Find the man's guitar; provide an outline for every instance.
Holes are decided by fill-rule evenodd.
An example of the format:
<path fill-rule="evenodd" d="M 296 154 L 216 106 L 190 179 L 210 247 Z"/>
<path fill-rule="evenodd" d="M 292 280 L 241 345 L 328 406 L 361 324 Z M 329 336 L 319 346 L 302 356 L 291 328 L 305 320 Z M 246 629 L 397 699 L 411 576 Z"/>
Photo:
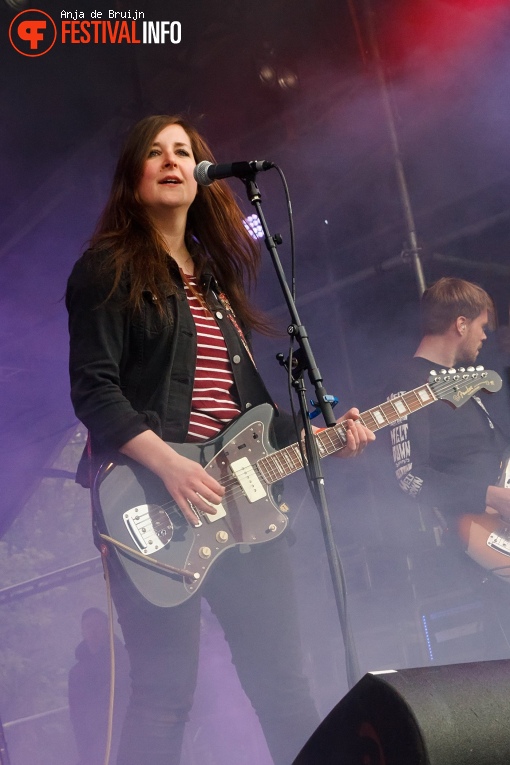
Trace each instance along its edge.
<path fill-rule="evenodd" d="M 465 545 L 467 554 L 480 565 L 494 574 L 510 582 L 510 522 L 503 520 L 499 514 L 489 506 L 483 514 L 465 514 L 458 520 L 458 534 Z M 502 460 L 500 478 L 497 485 L 510 489 L 510 453 L 507 452 Z"/>
<path fill-rule="evenodd" d="M 242 415 L 213 440 L 201 443 L 171 445 L 179 453 L 202 464 L 227 490 L 216 515 L 197 513 L 198 527 L 192 527 L 184 518 L 159 479 L 134 461 L 106 462 L 101 467 L 93 485 L 93 502 L 96 526 L 104 543 L 142 596 L 157 606 L 170 607 L 184 602 L 198 590 L 215 560 L 231 546 L 263 543 L 280 535 L 285 529 L 288 522 L 284 507 L 278 507 L 272 496 L 271 485 L 304 467 L 300 448 L 297 442 L 278 451 L 273 448 L 268 437 L 273 416 L 273 408 L 266 403 Z M 472 368 L 432 372 L 427 383 L 360 414 L 361 422 L 372 431 L 378 430 L 440 399 L 458 407 L 482 389 L 493 392 L 500 389 L 502 383 L 498 373 Z M 345 448 L 346 434 L 344 426 L 340 423 L 316 434 L 321 458 Z"/>

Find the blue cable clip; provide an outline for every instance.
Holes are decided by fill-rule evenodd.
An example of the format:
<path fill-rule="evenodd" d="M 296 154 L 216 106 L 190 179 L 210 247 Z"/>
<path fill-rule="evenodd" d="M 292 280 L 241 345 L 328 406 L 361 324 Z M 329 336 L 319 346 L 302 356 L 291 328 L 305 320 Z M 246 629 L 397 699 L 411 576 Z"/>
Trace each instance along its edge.
<path fill-rule="evenodd" d="M 308 415 L 310 419 L 314 419 L 316 417 L 321 413 L 318 402 L 317 402 L 310 398 L 310 403 L 315 409 Z M 326 394 L 324 397 L 324 401 L 331 404 L 334 409 L 339 400 L 336 396 Z"/>

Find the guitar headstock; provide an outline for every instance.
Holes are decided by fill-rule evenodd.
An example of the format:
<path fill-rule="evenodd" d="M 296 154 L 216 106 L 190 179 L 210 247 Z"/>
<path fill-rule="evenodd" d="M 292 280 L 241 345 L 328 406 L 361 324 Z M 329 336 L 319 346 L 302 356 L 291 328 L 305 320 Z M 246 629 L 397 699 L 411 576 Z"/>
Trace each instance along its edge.
<path fill-rule="evenodd" d="M 502 386 L 502 379 L 497 372 L 490 370 L 485 370 L 483 366 L 471 367 L 455 369 L 442 369 L 438 372 L 432 370 L 429 377 L 428 383 L 438 399 L 446 400 L 458 408 L 466 401 L 481 390 L 485 390 L 489 392 L 498 392 Z"/>

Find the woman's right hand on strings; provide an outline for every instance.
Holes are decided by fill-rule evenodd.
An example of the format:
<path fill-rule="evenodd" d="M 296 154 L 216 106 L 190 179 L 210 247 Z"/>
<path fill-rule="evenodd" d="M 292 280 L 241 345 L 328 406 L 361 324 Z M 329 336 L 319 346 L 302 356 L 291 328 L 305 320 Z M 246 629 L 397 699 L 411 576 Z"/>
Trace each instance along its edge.
<path fill-rule="evenodd" d="M 169 447 L 172 453 L 171 457 L 162 466 L 162 470 L 157 473 L 186 518 L 193 525 L 198 525 L 200 519 L 190 505 L 190 503 L 200 512 L 215 514 L 216 510 L 212 505 L 220 503 L 226 490 L 200 465 L 192 460 L 180 455 L 174 450 Z"/>
<path fill-rule="evenodd" d="M 179 454 L 151 430 L 139 434 L 122 446 L 120 451 L 149 469 L 159 477 L 189 523 L 194 526 L 198 525 L 200 520 L 196 512 L 192 509 L 191 504 L 200 512 L 215 514 L 216 510 L 212 505 L 219 504 L 224 496 L 225 490 L 201 465 Z"/>

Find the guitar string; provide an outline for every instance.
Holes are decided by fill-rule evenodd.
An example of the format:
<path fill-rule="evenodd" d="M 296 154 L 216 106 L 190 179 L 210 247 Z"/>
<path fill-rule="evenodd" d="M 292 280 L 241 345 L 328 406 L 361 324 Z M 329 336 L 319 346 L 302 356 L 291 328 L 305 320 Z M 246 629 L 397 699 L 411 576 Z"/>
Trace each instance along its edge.
<path fill-rule="evenodd" d="M 226 476 L 217 481 L 226 489 L 225 499 L 235 499 L 246 494 L 239 482 L 248 477 L 255 471 L 260 481 L 268 486 L 303 468 L 301 457 L 297 458 L 297 452 L 295 451 L 295 457 L 298 461 L 294 469 L 283 475 L 276 475 L 276 471 L 272 469 L 275 476 L 273 481 L 268 482 L 257 464 L 263 460 L 275 462 L 275 455 L 283 451 L 298 450 L 298 444 L 294 443 L 283 449 L 260 458 L 254 464 L 240 470 L 237 475 Z M 436 397 L 425 403 L 418 401 L 418 408 L 409 410 L 410 414 L 436 401 L 441 395 L 469 381 L 463 380 L 456 380 L 439 383 L 427 383 L 403 394 L 395 399 L 389 400 L 360 414 L 360 419 L 367 428 L 372 429 L 369 424 L 364 422 L 362 418 L 369 415 L 373 417 L 372 412 L 379 410 L 384 406 L 395 410 L 393 401 L 401 400 L 410 395 L 417 396 L 417 390 L 433 385 L 431 389 Z M 158 505 L 167 513 L 177 513 L 182 520 L 182 514 L 175 500 Z M 386 422 L 381 426 L 374 420 L 374 430 L 379 430 L 405 416 L 395 412 L 398 416 L 391 420 L 385 417 Z M 337 431 L 341 430 L 346 438 L 347 430 L 343 422 L 334 426 L 335 435 L 342 441 L 342 436 Z M 345 442 L 343 445 L 338 447 L 334 446 L 331 452 L 326 451 L 325 457 L 345 447 Z M 190 502 L 200 518 L 206 515 L 205 511 L 201 511 Z M 331 437 L 327 431 L 321 431 Z M 486 378 L 482 382 L 487 383 Z M 440 393 L 438 397 L 435 392 Z M 476 379 L 471 381 L 476 383 Z M 211 522 L 215 522 L 213 517 Z"/>
<path fill-rule="evenodd" d="M 251 470 L 255 470 L 258 474 L 262 473 L 262 479 L 266 482 L 264 475 L 266 468 L 258 469 L 258 463 L 263 462 L 277 462 L 280 454 L 284 453 L 283 460 L 292 466 L 290 470 L 284 466 L 284 471 L 269 467 L 267 474 L 273 473 L 274 480 L 269 482 L 271 484 L 295 472 L 303 467 L 297 442 L 282 449 L 260 458 L 257 462 L 238 472 L 241 478 L 247 477 Z M 320 443 L 326 453 L 322 456 L 327 456 L 345 447 L 347 430 L 343 422 L 338 424 L 333 428 L 334 436 L 330 433 L 331 428 L 323 431 L 324 437 L 329 438 L 331 451 L 326 443 Z M 390 419 L 386 416 L 384 425 L 380 425 L 374 420 L 372 427 L 377 430 L 402 418 L 403 415 L 397 412 L 394 406 L 395 399 L 388 401 L 361 414 L 360 418 L 364 425 L 370 428 L 370 424 L 364 422 L 363 418 L 369 415 L 373 418 L 372 412 L 391 407 L 395 419 Z M 443 394 L 450 389 L 457 387 L 459 381 L 452 381 L 443 385 L 435 384 L 433 389 Z M 231 486 L 238 484 L 238 478 L 234 475 L 220 479 L 219 483 L 227 489 Z M 409 413 L 413 413 L 424 406 L 434 402 L 437 397 L 425 403 L 419 401 L 416 409 L 406 402 L 409 409 Z M 419 388 L 404 393 L 397 399 L 401 400 L 410 395 L 415 395 Z M 337 442 L 339 438 L 341 445 Z"/>
<path fill-rule="evenodd" d="M 268 473 L 274 472 L 274 482 L 302 468 L 302 460 L 297 448 L 299 444 L 295 443 L 259 459 L 255 465 L 246 468 L 247 473 L 262 461 L 273 462 L 277 461 L 279 454 L 285 453 L 283 459 L 291 463 L 293 469 L 280 475 L 278 470 L 269 468 Z M 370 427 L 369 423 L 364 422 L 363 418 L 369 416 L 373 417 L 372 413 L 381 409 L 385 415 L 384 408 L 391 408 L 394 419 L 385 416 L 385 425 L 380 425 L 374 420 L 372 427 L 377 430 L 402 418 L 402 414 L 397 412 L 394 406 L 394 401 L 404 399 L 411 395 L 417 397 L 416 392 L 419 388 L 408 391 L 395 399 L 389 400 L 361 414 L 360 419 L 366 427 Z M 329 452 L 327 444 L 321 443 L 326 452 L 325 457 L 341 449 L 347 444 L 345 440 L 347 432 L 344 422 L 338 424 L 332 429 L 336 437 L 334 442 L 331 429 L 323 430 L 324 437 L 328 437 L 332 448 Z M 432 391 L 435 395 L 436 390 L 441 394 L 458 386 L 458 380 L 441 385 L 436 383 Z M 424 406 L 434 402 L 438 397 L 426 402 L 418 401 L 418 406 L 412 409 L 412 404 L 405 402 L 411 414 Z M 227 487 L 230 479 L 232 484 L 238 483 L 235 476 L 229 476 L 223 484 Z M 339 446 L 338 439 L 342 442 Z M 425 384 L 422 388 L 431 384 Z"/>
<path fill-rule="evenodd" d="M 240 486 L 239 481 L 249 476 L 252 471 L 258 472 L 258 477 L 265 483 L 269 485 L 284 477 L 291 474 L 302 468 L 302 462 L 300 457 L 295 454 L 295 458 L 298 460 L 295 469 L 283 475 L 277 475 L 274 469 L 268 471 L 274 473 L 274 480 L 268 483 L 264 476 L 258 468 L 258 463 L 262 460 L 275 461 L 276 452 L 261 458 L 257 462 L 238 472 L 239 475 L 227 476 L 219 480 L 220 485 L 224 486 L 227 492 L 232 488 L 239 487 L 239 492 L 230 492 L 229 499 L 234 499 L 238 496 L 242 496 L 244 492 Z M 456 381 L 434 384 L 433 392 L 437 391 L 443 393 L 458 386 L 460 381 Z M 397 399 L 393 399 L 386 402 L 363 413 L 359 418 L 363 421 L 363 417 L 368 415 L 373 416 L 372 412 L 379 409 L 384 406 L 394 409 L 393 402 Z M 181 512 L 174 500 L 161 505 L 163 510 L 173 512 L 177 511 L 182 518 Z M 402 418 L 401 414 L 393 420 L 388 420 L 383 425 L 379 425 L 374 419 L 375 430 L 380 429 L 390 423 Z M 336 437 L 342 438 L 337 432 L 341 429 L 346 436 L 346 429 L 343 422 L 334 427 Z M 413 413 L 424 406 L 434 402 L 437 398 L 425 404 L 418 401 L 419 405 L 416 410 L 411 408 L 409 413 Z M 397 398 L 401 400 L 412 393 L 416 396 L 418 388 L 411 391 L 408 391 Z M 299 446 L 295 443 L 280 451 L 297 449 Z M 327 452 L 326 456 L 345 447 L 345 443 L 337 448 L 335 447 L 332 452 Z M 205 515 L 205 513 L 195 508 L 200 516 Z M 425 387 L 430 384 L 425 383 L 421 388 Z M 370 425 L 363 423 L 370 428 Z"/>
<path fill-rule="evenodd" d="M 263 461 L 276 462 L 280 454 L 285 453 L 283 460 L 288 464 L 282 475 L 281 470 L 269 467 L 267 474 L 274 473 L 274 480 L 269 482 L 269 485 L 295 472 L 303 467 L 302 461 L 297 442 L 282 449 L 260 458 L 257 462 L 242 469 L 236 475 L 232 475 L 219 479 L 219 483 L 227 489 L 239 483 L 237 476 L 244 478 L 248 476 L 252 470 L 262 474 L 262 479 L 266 482 L 264 475 L 266 468 L 259 469 L 258 464 Z M 325 457 L 345 447 L 347 431 L 344 422 L 340 422 L 333 429 L 336 438 L 335 442 L 329 429 L 323 431 L 324 437 L 329 438 L 331 451 L 328 450 L 328 444 L 321 443 L 326 452 Z M 385 416 L 384 426 L 373 423 L 375 431 L 403 417 L 395 409 L 393 401 L 387 401 L 377 407 L 373 407 L 360 415 L 361 420 L 368 415 L 373 416 L 372 412 L 385 407 L 391 407 L 396 417 L 392 420 Z M 408 405 L 410 414 L 426 405 L 418 401 L 418 406 L 415 410 Z M 415 393 L 415 391 L 408 391 L 397 398 L 401 399 Z M 457 382 L 447 384 L 444 389 L 455 387 Z M 431 399 L 428 403 L 432 403 L 437 399 Z M 369 429 L 371 424 L 364 423 Z M 292 467 L 288 469 L 289 462 Z M 341 446 L 337 441 L 340 440 Z"/>

